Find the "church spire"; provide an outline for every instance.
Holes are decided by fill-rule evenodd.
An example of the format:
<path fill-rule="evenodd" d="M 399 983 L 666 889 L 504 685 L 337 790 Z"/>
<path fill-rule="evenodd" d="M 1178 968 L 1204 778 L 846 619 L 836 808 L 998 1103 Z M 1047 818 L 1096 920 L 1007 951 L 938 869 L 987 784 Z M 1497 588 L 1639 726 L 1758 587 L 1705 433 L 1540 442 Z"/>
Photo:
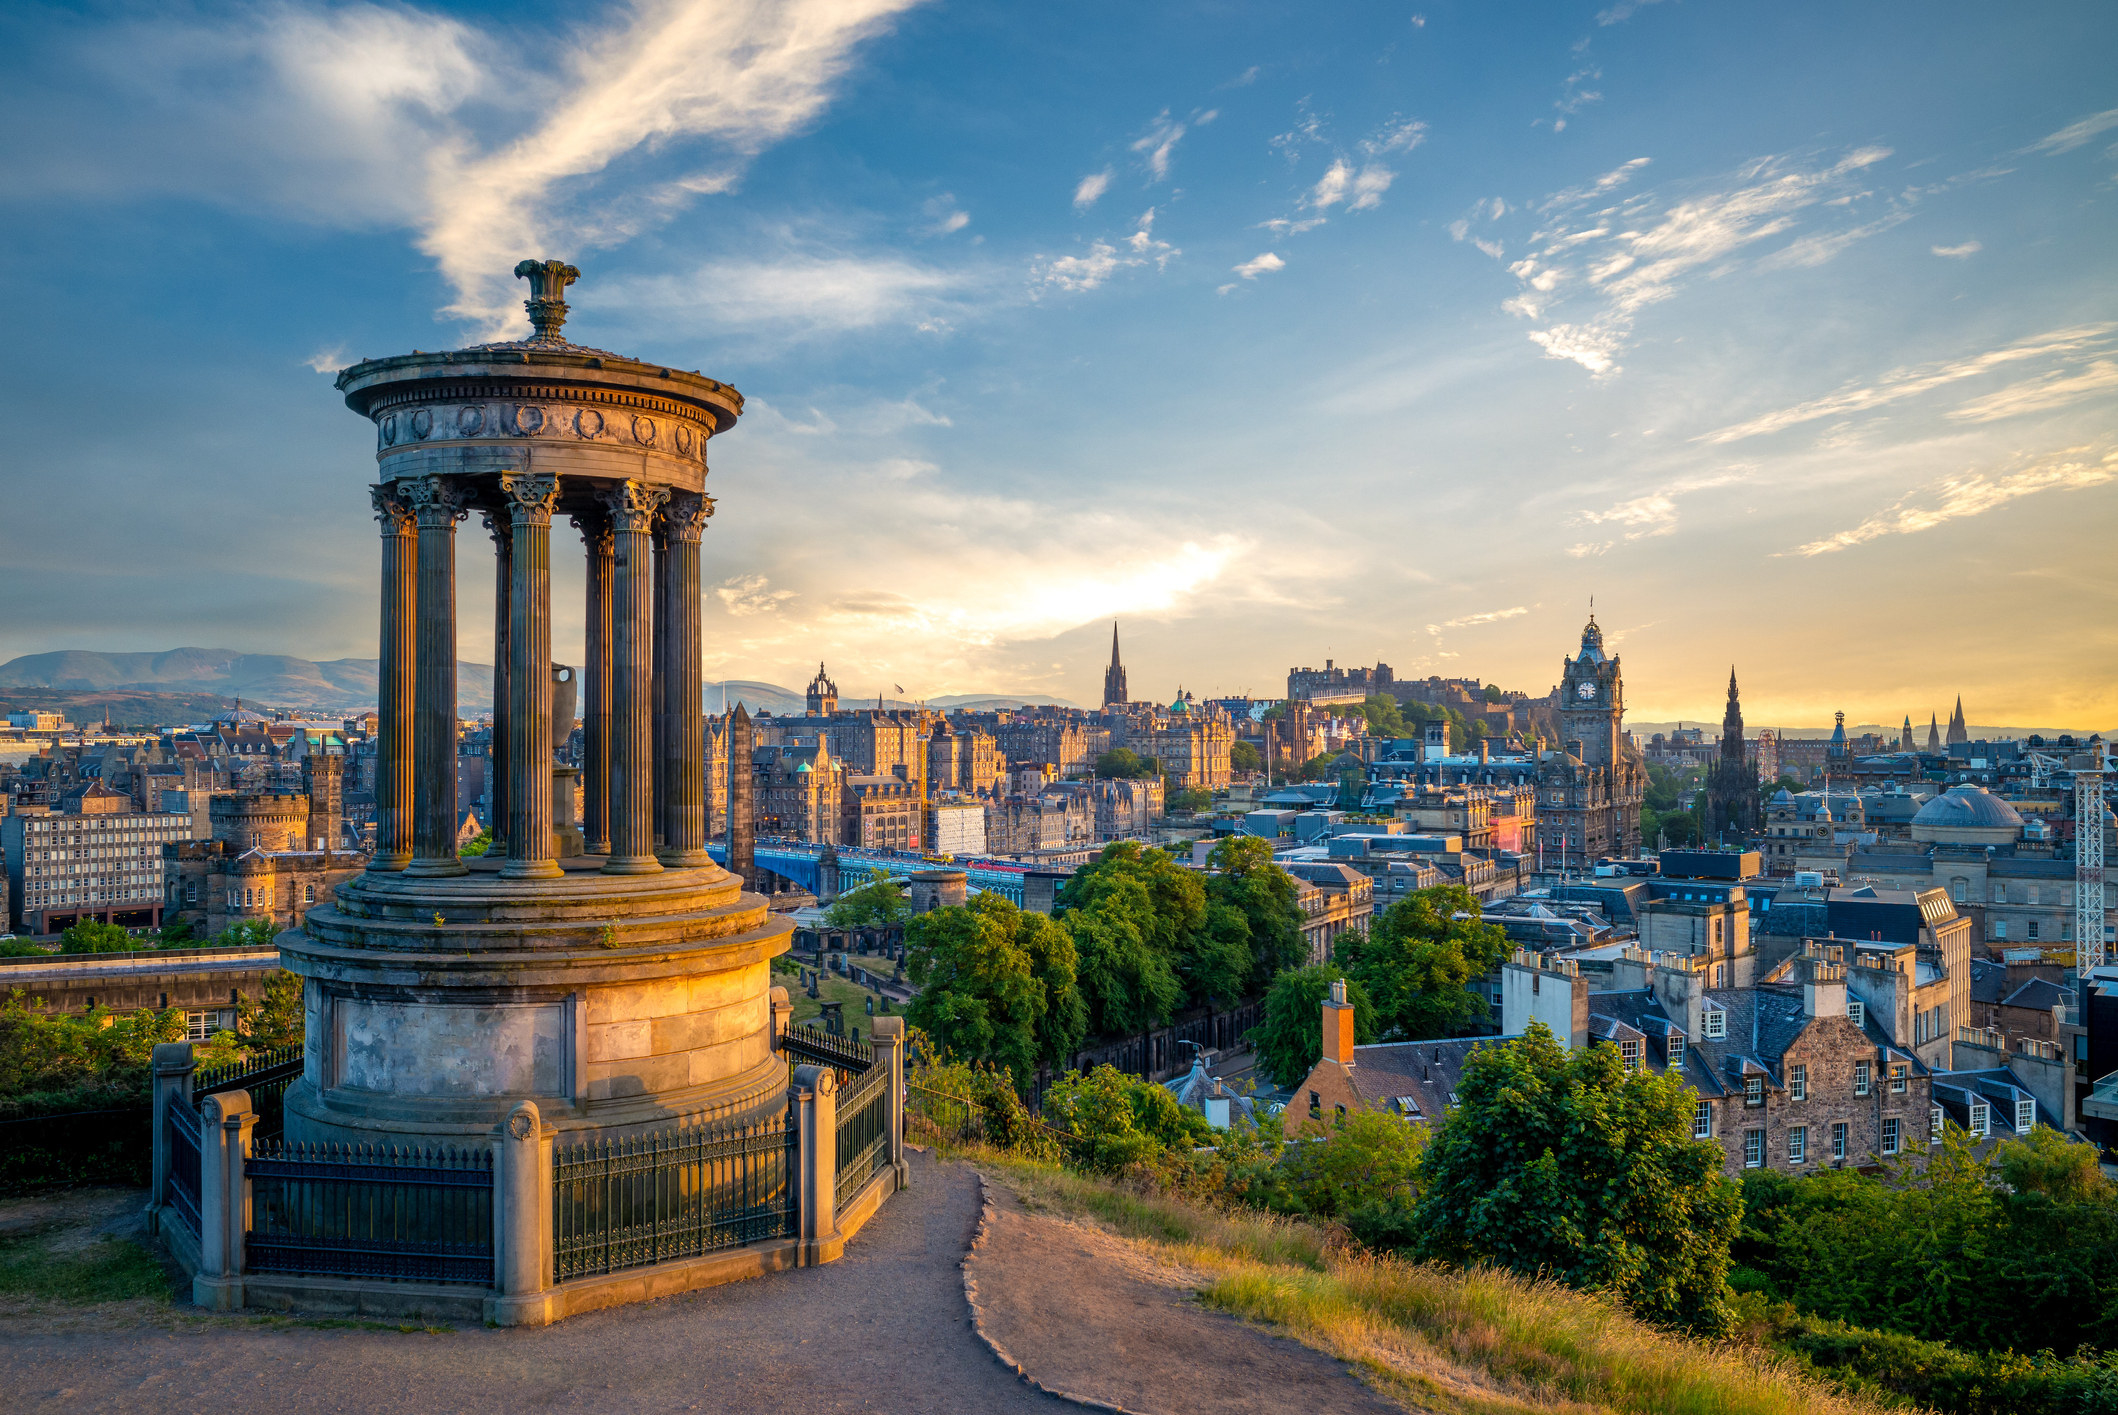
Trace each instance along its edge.
<path fill-rule="evenodd" d="M 1129 701 L 1125 671 L 1120 657 L 1117 623 L 1114 619 L 1111 661 L 1105 673 L 1103 704 L 1105 708 L 1121 707 Z"/>

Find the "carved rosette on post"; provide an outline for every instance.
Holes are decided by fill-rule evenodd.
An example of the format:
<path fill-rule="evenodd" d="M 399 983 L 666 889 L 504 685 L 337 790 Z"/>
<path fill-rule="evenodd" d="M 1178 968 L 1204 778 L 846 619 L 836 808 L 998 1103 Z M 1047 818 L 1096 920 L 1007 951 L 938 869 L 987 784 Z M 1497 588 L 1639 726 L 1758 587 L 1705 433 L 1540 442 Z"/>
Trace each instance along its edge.
<path fill-rule="evenodd" d="M 569 342 L 563 334 L 575 267 L 543 259 L 522 262 L 532 337 L 367 361 L 340 374 L 338 390 L 377 429 L 374 503 L 383 531 L 381 759 L 377 768 L 378 852 L 375 865 L 281 940 L 281 961 L 306 979 L 311 1042 L 305 1077 L 288 1092 L 288 1133 L 297 1140 L 486 1142 L 525 1099 L 554 1130 L 615 1133 L 661 1127 L 728 1106 L 767 1113 L 784 1105 L 785 1075 L 767 1036 L 768 959 L 786 949 L 792 927 L 706 854 L 699 678 L 702 533 L 714 504 L 704 491 L 708 441 L 737 423 L 742 396 L 716 379 Z M 495 553 L 494 852 L 460 860 L 456 662 L 455 525 L 472 505 L 483 514 Z M 555 850 L 554 764 L 562 743 L 551 696 L 550 529 L 556 515 L 581 529 L 587 574 L 582 773 L 587 856 Z M 668 767 L 657 796 L 651 696 L 658 661 L 667 697 Z"/>

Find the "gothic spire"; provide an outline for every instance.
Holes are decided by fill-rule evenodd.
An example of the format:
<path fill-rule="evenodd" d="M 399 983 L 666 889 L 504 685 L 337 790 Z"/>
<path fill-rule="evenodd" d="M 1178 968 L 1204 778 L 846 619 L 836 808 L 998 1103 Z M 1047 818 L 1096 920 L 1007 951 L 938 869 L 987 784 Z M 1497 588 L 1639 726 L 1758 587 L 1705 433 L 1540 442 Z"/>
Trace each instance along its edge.
<path fill-rule="evenodd" d="M 1113 638 L 1111 662 L 1111 667 L 1116 668 L 1121 666 L 1119 647 L 1118 625 L 1116 620 L 1113 620 Z"/>

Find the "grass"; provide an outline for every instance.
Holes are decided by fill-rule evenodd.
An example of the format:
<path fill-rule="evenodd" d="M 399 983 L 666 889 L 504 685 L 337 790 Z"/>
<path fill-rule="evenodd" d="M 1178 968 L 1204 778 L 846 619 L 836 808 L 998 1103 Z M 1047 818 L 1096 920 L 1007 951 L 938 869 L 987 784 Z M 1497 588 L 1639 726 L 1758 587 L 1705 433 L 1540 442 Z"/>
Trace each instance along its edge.
<path fill-rule="evenodd" d="M 847 1028 L 862 1027 L 864 1037 L 871 1024 L 865 1009 L 864 998 L 877 996 L 880 1007 L 880 996 L 833 974 L 826 973 L 819 982 L 819 999 L 810 999 L 791 974 L 774 980 L 788 987 L 793 1008 L 791 1022 L 797 1026 L 821 1016 L 821 1004 L 826 1001 L 842 1002 Z M 863 960 L 856 954 L 855 966 L 867 966 L 869 971 L 887 973 L 894 966 L 879 957 Z M 903 1009 L 899 1008 L 891 1015 L 899 1015 Z"/>
<path fill-rule="evenodd" d="M 1355 1365 L 1382 1391 L 1412 1408 L 1478 1415 L 1603 1411 L 1663 1415 L 1853 1415 L 1887 1408 L 1847 1396 L 1797 1371 L 1789 1361 L 1754 1347 L 1689 1340 L 1650 1328 L 1601 1298 L 1491 1270 L 1452 1271 L 1348 1250 L 1315 1224 L 1246 1211 L 1227 1212 L 981 1149 L 965 1153 L 1034 1207 L 1097 1220 L 1164 1260 L 1202 1274 L 1201 1302 L 1274 1329 Z"/>
<path fill-rule="evenodd" d="M 136 1242 L 107 1236 L 85 1244 L 68 1244 L 69 1234 L 46 1232 L 0 1240 L 0 1292 L 80 1304 L 95 1304 L 145 1298 L 168 1302 L 171 1290 L 158 1257 Z"/>

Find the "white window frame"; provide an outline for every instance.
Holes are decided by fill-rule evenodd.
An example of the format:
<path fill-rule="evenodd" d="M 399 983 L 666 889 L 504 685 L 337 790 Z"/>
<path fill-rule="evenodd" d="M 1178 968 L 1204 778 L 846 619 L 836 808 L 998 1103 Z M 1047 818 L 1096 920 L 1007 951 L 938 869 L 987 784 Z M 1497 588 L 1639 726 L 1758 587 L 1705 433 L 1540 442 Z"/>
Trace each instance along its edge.
<path fill-rule="evenodd" d="M 1882 1124 L 1882 1133 L 1881 1152 L 1886 1155 L 1893 1155 L 1899 1152 L 1901 1126 L 1898 1117 L 1884 1117 Z"/>
<path fill-rule="evenodd" d="M 1946 1118 L 1944 1108 L 1938 1105 L 1930 1106 L 1930 1144 L 1938 1144 L 1942 1138 Z"/>
<path fill-rule="evenodd" d="M 1713 1135 L 1713 1109 L 1711 1101 L 1701 1100 L 1695 1104 L 1693 1123 L 1693 1139 L 1710 1139 Z"/>
<path fill-rule="evenodd" d="M 1710 1039 L 1720 1039 L 1726 1036 L 1726 1011 L 1716 1008 L 1707 1008 L 1702 1014 L 1704 1035 Z"/>
<path fill-rule="evenodd" d="M 1671 1033 L 1666 1040 L 1666 1064 L 1671 1067 L 1680 1067 L 1684 1062 L 1684 1039 L 1681 1034 Z"/>
<path fill-rule="evenodd" d="M 1849 997 L 1847 1001 L 1847 1015 L 1850 1021 L 1858 1028 L 1865 1028 L 1865 1004 L 1861 999 Z"/>
<path fill-rule="evenodd" d="M 1791 1164 L 1806 1164 L 1806 1133 L 1807 1127 L 1798 1125 L 1790 1128 L 1788 1135 L 1788 1159 Z"/>
<path fill-rule="evenodd" d="M 1986 1103 L 1974 1101 L 1970 1107 L 1970 1132 L 1981 1139 L 1989 1137 L 1991 1132 L 1991 1109 Z"/>
<path fill-rule="evenodd" d="M 1623 1038 L 1618 1041 L 1618 1048 L 1622 1064 L 1627 1071 L 1640 1069 L 1643 1059 L 1642 1053 L 1643 1049 L 1642 1043 L 1639 1039 Z"/>
<path fill-rule="evenodd" d="M 1749 1129 L 1744 1132 L 1744 1168 L 1762 1168 L 1764 1163 L 1764 1131 L 1760 1129 Z"/>
<path fill-rule="evenodd" d="M 1798 1102 L 1806 1100 L 1807 1069 L 1805 1063 L 1791 1066 L 1789 1080 L 1789 1100 Z"/>
<path fill-rule="evenodd" d="M 2015 1129 L 2018 1134 L 2027 1135 L 2035 1126 L 2035 1101 L 2030 1099 L 2018 1099 L 2014 1105 Z"/>
<path fill-rule="evenodd" d="M 1869 1095 L 1872 1087 L 1872 1067 L 1870 1061 L 1862 1060 L 1856 1062 L 1854 1068 L 1853 1087 L 1855 1096 L 1865 1097 Z"/>
<path fill-rule="evenodd" d="M 1847 1122 L 1834 1122 L 1832 1126 L 1832 1158 L 1841 1161 L 1848 1157 L 1850 1128 Z"/>
<path fill-rule="evenodd" d="M 1744 1076 L 1744 1103 L 1749 1106 L 1761 1106 L 1765 1103 L 1764 1088 L 1764 1079 L 1761 1075 L 1752 1074 Z"/>
<path fill-rule="evenodd" d="M 1893 1094 L 1904 1094 L 1908 1088 L 1908 1067 L 1902 1063 L 1893 1063 L 1888 1068 L 1889 1091 Z"/>

